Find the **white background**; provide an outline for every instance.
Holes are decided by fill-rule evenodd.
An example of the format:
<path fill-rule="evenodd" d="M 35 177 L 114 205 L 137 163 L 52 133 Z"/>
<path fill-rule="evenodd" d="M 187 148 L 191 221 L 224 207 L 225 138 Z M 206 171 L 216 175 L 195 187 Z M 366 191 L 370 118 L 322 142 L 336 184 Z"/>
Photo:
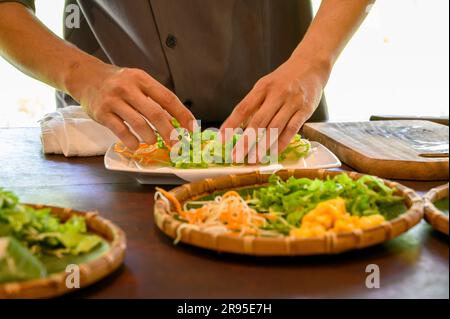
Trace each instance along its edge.
<path fill-rule="evenodd" d="M 449 0 L 378 0 L 368 18 L 348 46 L 336 65 L 326 91 L 331 121 L 366 120 L 373 114 L 448 116 L 449 92 Z M 36 126 L 38 119 L 55 108 L 53 89 L 22 74 L 0 58 L 0 127 L 17 126 Z M 37 0 L 37 14 L 56 34 L 61 35 L 62 23 L 63 0 Z M 320 0 L 313 0 L 316 9 L 320 3 Z"/>

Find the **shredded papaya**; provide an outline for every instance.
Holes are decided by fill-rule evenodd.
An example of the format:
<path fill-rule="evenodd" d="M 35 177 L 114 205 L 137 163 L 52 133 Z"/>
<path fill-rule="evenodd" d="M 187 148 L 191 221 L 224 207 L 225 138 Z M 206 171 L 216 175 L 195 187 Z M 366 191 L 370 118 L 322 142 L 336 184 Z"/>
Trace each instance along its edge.
<path fill-rule="evenodd" d="M 156 144 L 150 145 L 145 143 L 141 143 L 136 151 L 129 150 L 126 146 L 121 143 L 115 143 L 113 150 L 118 153 L 129 159 L 133 160 L 142 165 L 147 166 L 156 164 L 163 165 L 168 165 L 170 162 L 170 148 L 159 148 Z"/>
<path fill-rule="evenodd" d="M 156 190 L 166 197 L 172 204 L 175 208 L 176 212 L 181 215 L 182 213 L 183 215 L 183 210 L 181 204 L 175 196 L 169 192 L 161 188 L 157 187 L 156 186 Z"/>

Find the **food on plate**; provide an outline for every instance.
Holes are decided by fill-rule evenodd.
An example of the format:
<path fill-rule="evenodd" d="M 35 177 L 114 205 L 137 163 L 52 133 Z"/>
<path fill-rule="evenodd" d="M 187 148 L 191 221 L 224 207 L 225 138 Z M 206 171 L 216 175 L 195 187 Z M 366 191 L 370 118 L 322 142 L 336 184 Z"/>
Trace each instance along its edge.
<path fill-rule="evenodd" d="M 178 229 L 178 242 L 183 228 L 191 228 L 213 233 L 226 233 L 231 235 L 242 236 L 277 237 L 290 236 L 303 238 L 320 237 L 330 233 L 338 233 L 347 232 L 358 229 L 365 230 L 382 224 L 398 216 L 406 210 L 403 197 L 395 195 L 395 190 L 385 185 L 381 179 L 371 176 L 363 176 L 355 181 L 344 173 L 325 180 L 291 177 L 286 182 L 276 175 L 272 175 L 267 186 L 228 191 L 181 203 L 169 192 L 158 188 L 154 198 L 163 200 L 170 213 L 177 219 L 183 222 Z"/>
<path fill-rule="evenodd" d="M 104 240 L 100 237 L 89 232 L 87 228 L 85 218 L 81 216 L 74 216 L 64 222 L 52 214 L 51 208 L 36 209 L 32 207 L 20 204 L 17 196 L 0 188 L 0 283 L 12 280 L 24 280 L 43 277 L 49 272 L 46 263 L 57 264 L 62 264 L 66 258 L 72 259 L 83 256 L 94 251 L 104 244 Z"/>
<path fill-rule="evenodd" d="M 0 283 L 3 283 L 13 281 L 20 281 L 38 278 L 44 278 L 47 274 L 47 270 L 37 257 L 35 256 L 15 239 L 11 237 L 0 238 Z"/>
<path fill-rule="evenodd" d="M 128 149 L 123 143 L 119 142 L 114 145 L 114 151 L 122 155 L 127 158 L 132 159 L 139 163 L 140 165 L 145 166 L 156 165 L 167 166 L 171 164 L 170 155 L 170 150 L 166 147 L 160 147 L 156 144 L 150 145 L 145 143 L 141 143 L 137 150 L 133 152 Z"/>
<path fill-rule="evenodd" d="M 232 140 L 226 143 L 221 143 L 217 132 L 212 130 L 206 130 L 202 132 L 188 133 L 186 131 L 180 141 L 182 145 L 179 149 L 178 156 L 172 160 L 170 154 L 171 148 L 165 144 L 161 137 L 157 134 L 158 139 L 156 144 L 150 145 L 142 142 L 136 151 L 131 151 L 122 143 L 116 143 L 113 148 L 115 152 L 144 166 L 158 165 L 159 166 L 171 166 L 184 169 L 193 168 L 205 168 L 213 166 L 227 166 L 235 165 L 226 160 L 230 152 L 237 142 L 241 135 L 235 134 Z M 310 142 L 297 134 L 292 140 L 286 149 L 279 155 L 278 160 L 282 161 L 287 160 L 297 160 L 308 155 L 311 148 Z M 200 141 L 197 153 L 194 140 Z M 180 129 L 179 124 L 173 120 L 174 127 Z M 220 149 L 219 156 L 214 153 L 216 149 Z M 206 156 L 207 157 L 215 160 L 205 160 Z M 195 161 L 194 156 L 200 157 Z M 188 150 L 184 155 L 183 150 Z"/>
<path fill-rule="evenodd" d="M 386 219 L 380 214 L 376 214 L 368 216 L 353 216 L 348 213 L 346 209 L 346 201 L 340 197 L 335 199 L 329 200 L 318 204 L 316 208 L 307 213 L 303 218 L 300 227 L 291 229 L 290 234 L 293 236 L 303 238 L 319 236 L 323 236 L 328 232 L 333 232 L 337 233 L 351 231 L 357 229 L 367 229 L 382 224 Z"/>

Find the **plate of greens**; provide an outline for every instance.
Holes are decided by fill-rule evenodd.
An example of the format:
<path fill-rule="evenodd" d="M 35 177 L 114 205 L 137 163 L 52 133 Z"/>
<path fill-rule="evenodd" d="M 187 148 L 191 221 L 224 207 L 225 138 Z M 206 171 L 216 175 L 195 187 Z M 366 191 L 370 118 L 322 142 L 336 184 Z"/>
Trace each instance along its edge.
<path fill-rule="evenodd" d="M 157 227 L 174 239 L 174 243 L 185 243 L 222 252 L 266 256 L 332 254 L 368 247 L 391 239 L 405 232 L 419 222 L 423 216 L 423 199 L 413 191 L 400 184 L 375 177 L 351 172 L 343 172 L 323 170 L 283 170 L 273 174 L 262 174 L 258 172 L 214 178 L 183 185 L 169 191 L 157 187 L 154 214 Z"/>
<path fill-rule="evenodd" d="M 100 217 L 94 212 L 78 212 L 70 209 L 38 205 L 21 204 L 17 196 L 13 193 L 0 188 L 0 299 L 9 298 L 44 298 L 55 297 L 92 284 L 116 270 L 123 262 L 126 244 L 125 235 L 119 228 L 110 222 Z"/>
<path fill-rule="evenodd" d="M 426 203 L 425 206 L 425 220 L 432 225 L 432 227 L 441 232 L 449 236 L 449 183 L 433 189 L 428 192 L 425 196 Z"/>
<path fill-rule="evenodd" d="M 265 172 L 275 172 L 282 169 L 320 169 L 340 167 L 342 162 L 324 146 L 317 142 L 310 142 L 297 134 L 286 148 L 272 164 L 245 164 L 247 160 L 240 164 L 233 164 L 226 161 L 227 145 L 230 144 L 230 150 L 241 136 L 237 135 L 227 143 L 220 144 L 214 137 L 218 134 L 214 131 L 207 130 L 197 134 L 202 134 L 201 142 L 196 150 L 192 133 L 184 137 L 181 141 L 188 151 L 181 155 L 182 146 L 180 149 L 180 155 L 173 161 L 170 155 L 170 148 L 158 136 L 158 142 L 152 145 L 142 143 L 137 151 L 130 151 L 122 143 L 117 143 L 111 146 L 105 155 L 104 161 L 105 167 L 109 170 L 125 172 L 131 174 L 142 184 L 179 184 L 197 181 L 207 178 L 211 178 L 233 174 L 242 174 L 256 171 Z M 210 159 L 215 156 L 213 151 L 221 148 L 220 159 L 213 162 L 204 160 L 208 155 Z M 194 161 L 195 156 L 201 160 Z"/>

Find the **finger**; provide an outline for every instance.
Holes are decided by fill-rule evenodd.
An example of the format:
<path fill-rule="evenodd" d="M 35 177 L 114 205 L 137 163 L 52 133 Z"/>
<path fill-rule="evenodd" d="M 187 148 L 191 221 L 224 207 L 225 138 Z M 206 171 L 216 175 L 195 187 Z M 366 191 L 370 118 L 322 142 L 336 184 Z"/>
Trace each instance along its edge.
<path fill-rule="evenodd" d="M 240 164 L 247 155 L 249 163 L 257 163 L 260 157 L 258 154 L 260 150 L 259 146 L 256 147 L 259 140 L 265 136 L 262 130 L 269 124 L 272 118 L 280 108 L 283 103 L 279 98 L 272 97 L 272 98 L 261 99 L 257 102 L 261 102 L 262 106 L 256 108 L 256 112 L 249 122 L 242 138 L 237 142 L 233 152 L 233 160 Z M 224 122 L 221 133 L 226 129 L 228 124 Z"/>
<path fill-rule="evenodd" d="M 166 110 L 162 109 L 163 116 L 165 120 L 166 121 L 167 121 L 173 126 L 172 124 L 173 116 L 169 114 Z M 150 122 L 149 120 L 144 117 L 144 118 L 153 130 L 156 131 L 156 127 L 151 123 Z M 150 99 L 149 97 L 148 99 Z"/>
<path fill-rule="evenodd" d="M 277 154 L 279 154 L 284 151 L 291 141 L 294 136 L 299 132 L 302 125 L 307 121 L 308 115 L 303 111 L 299 109 L 294 115 L 288 123 L 285 128 L 280 137 L 278 141 L 278 150 L 275 150 Z"/>
<path fill-rule="evenodd" d="M 257 154 L 257 162 L 259 163 L 263 163 L 267 164 L 268 160 L 273 160 L 272 156 L 271 158 L 265 157 L 267 156 L 271 146 L 278 140 L 279 136 L 279 132 L 278 128 L 265 128 L 260 139 L 258 140 L 257 151 L 256 156 Z M 272 155 L 274 154 L 269 154 Z"/>
<path fill-rule="evenodd" d="M 262 128 L 266 128 L 283 105 L 283 101 L 279 97 L 273 96 L 274 97 L 269 97 L 265 99 L 264 103 L 262 105 L 253 117 L 252 117 L 247 126 L 247 128 L 256 128 L 254 129 Z"/>
<path fill-rule="evenodd" d="M 276 137 L 281 137 L 282 132 L 284 131 L 286 127 L 298 109 L 294 104 L 284 105 L 284 106 L 280 108 L 279 112 L 274 116 L 267 128 L 267 134 L 265 134 L 265 139 L 262 143 L 266 143 L 260 146 L 261 149 L 269 150 L 273 143 L 279 138 Z M 262 160 L 262 156 L 258 156 L 258 161 Z M 257 154 L 263 156 L 267 154 L 265 154 Z"/>
<path fill-rule="evenodd" d="M 134 131 L 142 140 L 151 145 L 156 143 L 156 136 L 153 130 L 143 116 L 130 106 L 124 102 L 120 102 L 122 103 L 115 105 L 113 109 L 115 114 L 124 120 Z"/>
<path fill-rule="evenodd" d="M 232 157 L 234 162 L 239 163 L 243 163 L 246 156 L 249 164 L 253 164 L 257 163 L 257 148 L 256 148 L 258 140 L 264 135 L 260 134 L 260 130 L 252 128 L 247 128 L 243 133 L 240 139 L 237 141 L 232 153 Z"/>
<path fill-rule="evenodd" d="M 254 89 L 237 105 L 231 114 L 221 126 L 221 134 L 224 134 L 225 128 L 234 128 L 241 127 L 241 124 L 248 120 L 256 111 L 261 105 L 264 102 L 265 96 L 263 91 Z"/>
<path fill-rule="evenodd" d="M 278 98 L 273 97 L 271 98 L 267 98 L 259 109 L 256 113 L 252 118 L 247 126 L 246 130 L 252 130 L 256 133 L 258 146 L 257 148 L 251 147 L 257 141 L 253 140 L 250 140 L 246 150 L 256 156 L 256 162 L 261 162 L 262 158 L 265 154 L 267 149 L 269 148 L 270 144 L 264 143 L 264 141 L 268 140 L 269 142 L 270 138 L 265 129 L 271 122 L 281 108 L 283 104 L 282 100 Z"/>
<path fill-rule="evenodd" d="M 157 103 L 151 98 L 136 90 L 136 91 L 129 95 L 125 99 L 130 105 L 146 118 L 158 132 L 161 136 L 167 145 L 172 145 L 176 141 L 171 141 L 170 137 L 171 133 L 174 128 L 171 122 L 171 118 L 169 114 Z"/>
<path fill-rule="evenodd" d="M 268 126 L 268 129 L 273 128 L 277 128 L 279 129 L 279 133 L 283 132 L 285 128 L 290 121 L 294 115 L 298 111 L 298 107 L 294 104 L 286 104 L 281 107 L 279 111 L 273 118 Z"/>
<path fill-rule="evenodd" d="M 134 134 L 132 134 L 128 127 L 125 124 L 122 119 L 112 113 L 108 113 L 110 114 L 104 116 L 104 117 L 100 123 L 110 129 L 123 143 L 128 148 L 132 150 L 136 150 L 139 146 L 139 141 Z"/>
<path fill-rule="evenodd" d="M 154 79 L 150 76 L 145 73 L 142 75 L 141 88 L 144 94 L 151 98 L 175 118 L 177 119 L 181 126 L 191 131 L 192 131 L 194 127 L 195 119 L 194 115 L 183 105 L 177 96 L 163 85 Z"/>

